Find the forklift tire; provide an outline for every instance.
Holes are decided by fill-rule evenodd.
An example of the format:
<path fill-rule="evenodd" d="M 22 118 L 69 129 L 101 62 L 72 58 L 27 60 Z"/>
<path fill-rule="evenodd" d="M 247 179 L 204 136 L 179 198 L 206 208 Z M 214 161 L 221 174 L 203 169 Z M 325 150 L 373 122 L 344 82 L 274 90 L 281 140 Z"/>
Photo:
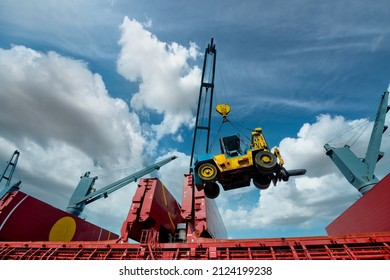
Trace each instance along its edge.
<path fill-rule="evenodd" d="M 218 197 L 220 193 L 220 188 L 218 184 L 214 182 L 210 182 L 205 184 L 204 192 L 206 197 L 210 199 L 214 199 Z"/>
<path fill-rule="evenodd" d="M 271 174 L 275 169 L 277 165 L 277 160 L 276 156 L 272 153 L 268 151 L 259 151 L 255 156 L 255 163 L 258 170 L 263 174 Z"/>
<path fill-rule="evenodd" d="M 215 178 L 217 174 L 217 170 L 216 166 L 210 163 L 203 163 L 198 169 L 198 171 L 197 171 L 200 178 L 205 181 L 211 181 Z"/>
<path fill-rule="evenodd" d="M 270 186 L 271 180 L 268 176 L 263 176 L 259 175 L 253 178 L 253 183 L 257 189 L 264 190 L 266 189 Z"/>

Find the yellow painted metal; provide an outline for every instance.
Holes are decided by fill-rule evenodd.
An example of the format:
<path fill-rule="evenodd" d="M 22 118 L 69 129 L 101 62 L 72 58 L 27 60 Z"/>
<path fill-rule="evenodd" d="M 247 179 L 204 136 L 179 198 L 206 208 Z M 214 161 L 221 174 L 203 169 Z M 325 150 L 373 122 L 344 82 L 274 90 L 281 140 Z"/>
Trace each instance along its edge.
<path fill-rule="evenodd" d="M 215 163 L 216 161 L 216 164 L 220 171 L 224 171 L 237 169 L 253 165 L 253 161 L 252 154 L 251 152 L 248 152 L 248 154 L 240 156 L 234 157 L 228 157 L 227 158 L 225 154 L 216 155 L 214 158 Z"/>
<path fill-rule="evenodd" d="M 278 148 L 274 148 L 274 153 L 277 157 L 279 160 L 279 165 L 282 166 L 283 166 L 284 162 L 283 158 L 282 157 Z"/>
<path fill-rule="evenodd" d="M 75 234 L 76 230 L 76 222 L 73 218 L 69 216 L 65 216 L 58 220 L 53 226 L 50 231 L 49 236 L 49 241 L 71 241 Z"/>
<path fill-rule="evenodd" d="M 266 154 L 261 157 L 261 161 L 265 163 L 270 163 L 272 160 L 270 156 Z"/>
<path fill-rule="evenodd" d="M 231 109 L 229 105 L 225 104 L 218 104 L 216 107 L 216 111 L 224 117 L 226 117 L 228 113 L 229 113 Z"/>
<path fill-rule="evenodd" d="M 216 175 L 216 170 L 213 166 L 212 164 L 206 163 L 202 165 L 199 168 L 198 172 L 201 177 L 209 179 L 213 179 Z"/>
<path fill-rule="evenodd" d="M 252 136 L 251 145 L 253 149 L 257 149 L 268 150 L 268 146 L 266 141 L 263 135 L 262 130 L 261 128 L 257 128 L 252 131 Z"/>
<path fill-rule="evenodd" d="M 176 230 L 176 226 L 174 222 L 173 221 L 172 217 L 170 213 L 165 192 L 165 188 L 164 184 L 161 184 L 162 191 L 164 202 L 165 205 L 167 210 L 168 210 L 167 212 L 169 220 L 173 229 Z"/>
<path fill-rule="evenodd" d="M 230 157 L 225 154 L 221 154 L 214 156 L 214 161 L 216 165 L 220 172 L 223 172 L 242 168 L 244 167 L 253 166 L 254 163 L 253 152 L 259 150 L 266 151 L 270 151 L 268 147 L 267 143 L 263 135 L 261 128 L 257 128 L 252 131 L 251 147 L 246 154 L 234 157 Z M 283 166 L 284 162 L 282 157 L 278 149 L 274 147 L 274 152 L 273 152 L 279 161 L 279 165 Z M 266 154 L 262 156 L 261 161 L 265 163 L 268 163 L 272 161 L 271 157 Z"/>

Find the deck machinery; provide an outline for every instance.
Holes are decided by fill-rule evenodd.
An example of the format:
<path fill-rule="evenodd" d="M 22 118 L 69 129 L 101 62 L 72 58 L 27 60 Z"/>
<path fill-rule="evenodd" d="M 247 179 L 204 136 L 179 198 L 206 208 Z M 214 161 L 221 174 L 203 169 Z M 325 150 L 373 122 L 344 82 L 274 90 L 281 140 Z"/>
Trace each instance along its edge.
<path fill-rule="evenodd" d="M 126 218 L 123 222 L 119 235 L 110 238 L 89 240 L 48 241 L 37 238 L 29 240 L 0 240 L 0 259 L 8 259 L 99 260 L 138 260 L 143 259 L 188 260 L 192 259 L 201 260 L 304 260 L 385 259 L 390 260 L 390 230 L 357 232 L 353 230 L 327 236 L 282 238 L 228 239 L 226 231 L 216 204 L 215 200 L 207 197 L 204 189 L 196 187 L 192 167 L 189 173 L 183 176 L 183 188 L 181 204 L 168 191 L 171 186 L 166 186 L 157 178 L 140 178 Z M 387 211 L 390 200 L 390 174 L 367 192 L 366 197 L 381 204 Z M 11 189 L 0 199 L 0 218 L 2 213 L 14 213 L 25 203 L 12 199 L 22 192 L 18 190 Z M 70 201 L 66 215 L 72 215 L 77 219 L 78 214 L 92 197 L 89 197 L 90 190 L 84 188 L 81 195 L 75 195 Z M 202 77 L 201 91 L 212 101 L 213 80 L 204 82 Z M 215 64 L 216 50 L 212 40 L 206 49 L 205 64 L 208 55 L 214 56 L 213 60 Z M 210 123 L 203 125 L 197 122 L 195 130 L 206 130 L 208 137 L 210 132 Z M 0 224 L 0 231 L 7 223 L 7 216 Z M 85 180 L 91 183 L 87 176 Z M 193 163 L 192 156 L 190 167 Z M 85 194 L 87 199 L 82 199 Z"/>

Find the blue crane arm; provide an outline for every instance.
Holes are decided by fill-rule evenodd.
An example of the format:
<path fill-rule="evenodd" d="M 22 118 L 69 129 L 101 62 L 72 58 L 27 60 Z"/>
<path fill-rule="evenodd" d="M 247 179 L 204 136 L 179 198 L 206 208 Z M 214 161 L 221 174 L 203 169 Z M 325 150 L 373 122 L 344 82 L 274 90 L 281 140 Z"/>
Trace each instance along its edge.
<path fill-rule="evenodd" d="M 8 192 L 14 188 L 19 186 L 21 182 L 20 181 L 17 183 L 11 186 L 10 185 L 18 160 L 20 153 L 17 149 L 13 154 L 0 178 L 0 184 L 3 179 L 7 181 L 3 190 L 0 191 L 0 198 L 1 198 Z"/>
<path fill-rule="evenodd" d="M 366 192 L 374 185 L 379 181 L 374 175 L 369 176 L 367 173 L 367 165 L 353 153 L 347 145 L 343 147 L 338 148 L 332 147 L 328 144 L 324 146 L 327 155 L 328 155 L 338 168 L 351 185 L 353 185 L 357 190 L 363 194 Z"/>
<path fill-rule="evenodd" d="M 386 115 L 390 107 L 388 105 L 388 97 L 389 93 L 387 90 L 382 96 L 380 104 L 377 113 L 366 155 L 364 159 L 360 159 L 351 151 L 349 146 L 345 146 L 340 148 L 331 147 L 328 143 L 324 146 L 326 153 L 331 159 L 349 182 L 360 192 L 364 194 L 374 186 L 379 181 L 374 174 L 376 164 L 383 154 L 380 150 L 382 135 L 387 128 L 388 127 L 384 124 Z"/>
<path fill-rule="evenodd" d="M 157 170 L 164 165 L 168 163 L 177 158 L 177 156 L 172 156 L 170 157 L 155 163 L 137 172 L 132 174 L 109 185 L 97 191 L 91 192 L 92 187 L 97 177 L 90 178 L 88 172 L 81 178 L 80 182 L 71 198 L 67 208 L 67 212 L 77 216 L 79 216 L 82 211 L 86 205 L 101 198 L 105 198 L 111 193 L 123 187 L 132 182 L 137 181 L 141 177 L 152 172 L 152 171 Z M 81 195 L 83 191 L 88 193 L 85 196 Z"/>
<path fill-rule="evenodd" d="M 377 163 L 379 159 L 383 157 L 383 153 L 380 152 L 380 148 L 382 137 L 382 135 L 387 128 L 385 124 L 386 113 L 387 113 L 389 109 L 388 102 L 389 92 L 387 91 L 382 95 L 379 107 L 377 113 L 375 121 L 367 151 L 364 161 L 368 167 L 368 175 L 373 175 Z"/>

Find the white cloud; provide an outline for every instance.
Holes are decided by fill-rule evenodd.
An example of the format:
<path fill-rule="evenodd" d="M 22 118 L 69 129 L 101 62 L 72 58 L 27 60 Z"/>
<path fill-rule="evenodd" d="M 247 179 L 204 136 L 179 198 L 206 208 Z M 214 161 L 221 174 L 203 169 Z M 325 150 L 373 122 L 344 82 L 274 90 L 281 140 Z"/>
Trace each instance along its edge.
<path fill-rule="evenodd" d="M 0 140 L 0 153 L 2 158 L 8 158 L 16 148 L 21 151 L 16 175 L 22 179 L 24 191 L 60 208 L 64 209 L 73 190 L 76 186 L 81 175 L 86 171 L 101 168 L 113 168 L 127 166 L 136 162 L 142 164 L 145 156 L 145 146 L 147 141 L 141 131 L 141 127 L 137 115 L 131 112 L 124 101 L 110 97 L 100 75 L 92 73 L 84 62 L 61 56 L 55 52 L 43 53 L 21 46 L 15 46 L 8 50 L 0 49 L 0 125 L 1 129 Z M 111 211 L 122 213 L 127 211 L 119 203 L 113 205 Z M 130 202 L 125 200 L 126 208 Z"/>
<path fill-rule="evenodd" d="M 169 44 L 160 41 L 152 34 L 148 31 L 138 22 L 125 17 L 121 27 L 122 35 L 119 42 L 121 46 L 121 52 L 117 64 L 118 72 L 129 80 L 140 82 L 139 91 L 133 94 L 131 101 L 131 106 L 137 111 L 150 110 L 162 116 L 163 120 L 161 122 L 152 124 L 152 128 L 157 134 L 158 139 L 168 134 L 176 134 L 183 125 L 189 127 L 193 124 L 193 112 L 196 106 L 200 80 L 201 70 L 196 66 L 191 67 L 188 61 L 193 60 L 199 55 L 197 46 L 193 43 L 187 48 L 176 43 Z"/>
<path fill-rule="evenodd" d="M 142 137 L 137 115 L 131 113 L 123 100 L 110 98 L 100 75 L 91 73 L 85 63 L 61 56 L 53 52 L 47 54 L 39 53 L 24 47 L 16 46 L 9 50 L 1 50 L 0 54 L 1 58 L 0 79 L 2 85 L 1 92 L 2 102 L 1 118 L 2 134 L 18 144 L 27 136 L 42 147 L 46 147 L 54 141 L 62 141 L 82 151 L 102 165 L 112 164 L 109 158 L 117 158 L 117 163 L 142 155 L 145 141 Z"/>
<path fill-rule="evenodd" d="M 298 133 L 296 138 L 285 138 L 280 142 L 279 147 L 284 158 L 285 162 L 285 167 L 288 169 L 293 169 L 309 167 L 307 175 L 312 176 L 324 175 L 335 170 L 334 164 L 328 159 L 324 151 L 324 144 L 330 141 L 335 145 L 344 145 L 355 131 L 353 129 L 364 123 L 368 124 L 366 120 L 347 121 L 341 116 L 332 117 L 324 114 L 317 117 L 316 122 L 312 124 L 306 123 L 303 125 Z M 362 152 L 363 146 L 369 136 L 370 130 L 365 130 L 360 140 L 355 144 L 354 148 L 359 155 Z M 342 133 L 348 131 L 352 133 L 341 135 Z"/>
<path fill-rule="evenodd" d="M 307 177 L 292 179 L 286 183 L 279 183 L 276 187 L 272 186 L 268 189 L 261 192 L 257 204 L 253 205 L 247 204 L 241 204 L 237 210 L 226 208 L 226 204 L 220 207 L 226 227 L 231 230 L 258 229 L 267 229 L 282 228 L 290 226 L 301 228 L 309 228 L 320 223 L 325 226 L 359 197 L 359 194 L 347 185 L 338 174 L 323 175 L 325 176 L 311 178 Z M 252 195 L 257 191 L 253 191 Z"/>

